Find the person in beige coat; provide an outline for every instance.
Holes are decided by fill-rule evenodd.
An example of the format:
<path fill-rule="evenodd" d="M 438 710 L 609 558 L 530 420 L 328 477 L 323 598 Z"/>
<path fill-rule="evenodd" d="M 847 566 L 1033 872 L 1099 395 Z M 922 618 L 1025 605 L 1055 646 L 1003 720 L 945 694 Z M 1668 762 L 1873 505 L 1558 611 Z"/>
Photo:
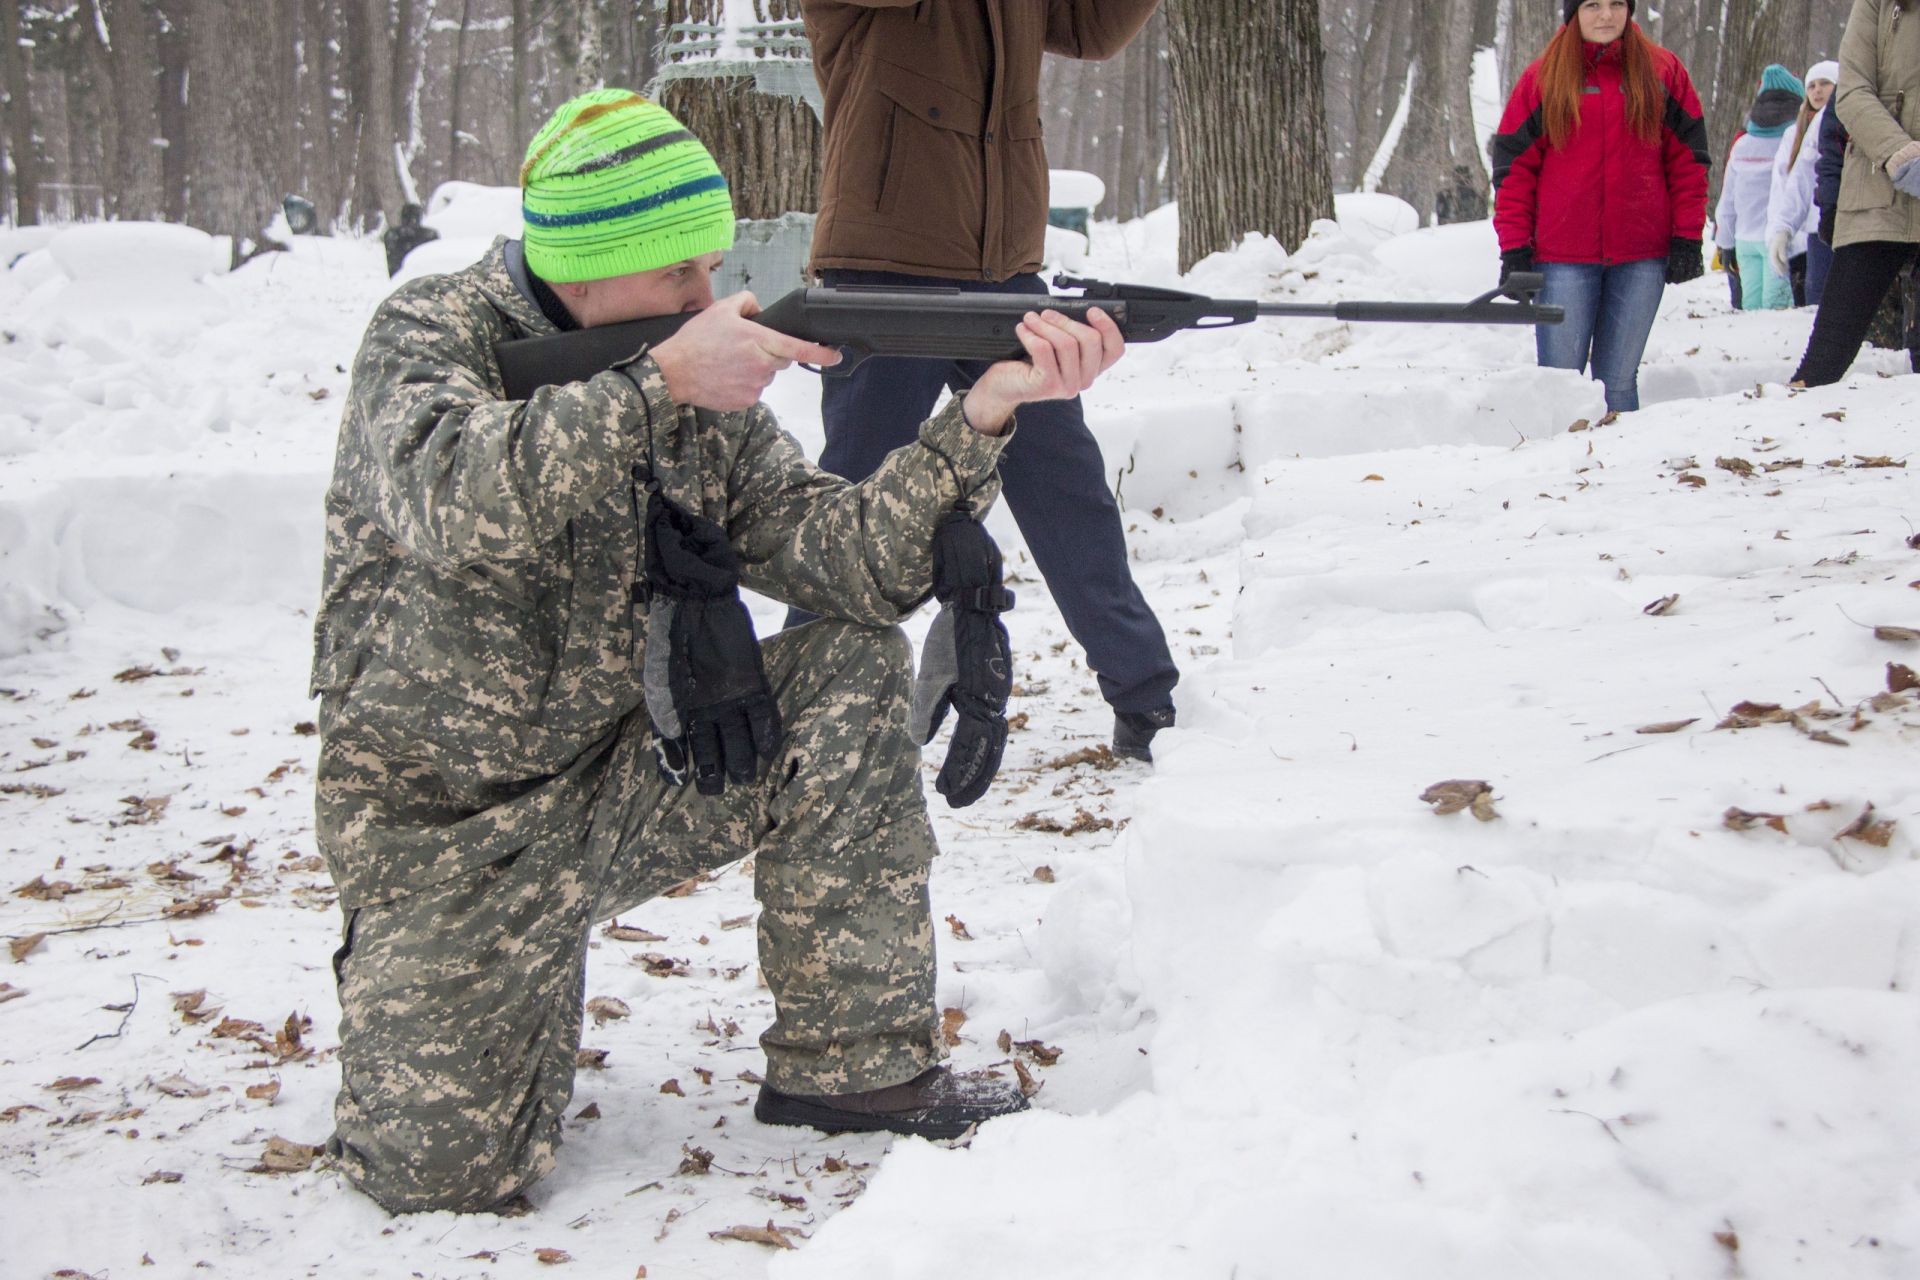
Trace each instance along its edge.
<path fill-rule="evenodd" d="M 1904 273 L 1914 270 L 1920 239 L 1920 100 L 1920 0 L 1855 0 L 1841 45 L 1839 85 L 1833 107 L 1850 134 L 1838 204 L 1833 264 L 1811 337 L 1794 381 L 1811 387 L 1835 382 L 1847 372 L 1888 289 Z"/>

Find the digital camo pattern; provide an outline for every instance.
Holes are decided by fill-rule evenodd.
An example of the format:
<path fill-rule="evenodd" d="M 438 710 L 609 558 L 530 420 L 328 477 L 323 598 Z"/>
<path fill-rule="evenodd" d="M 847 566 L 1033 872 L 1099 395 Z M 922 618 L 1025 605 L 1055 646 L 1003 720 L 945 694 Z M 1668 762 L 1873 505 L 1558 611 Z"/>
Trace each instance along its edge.
<path fill-rule="evenodd" d="M 780 1012 L 765 1036 L 769 1080 L 792 1093 L 839 1092 L 902 1080 L 933 1061 L 932 942 L 924 882 L 934 846 L 905 722 L 909 656 L 893 625 L 928 594 L 932 529 L 965 487 L 987 498 L 1001 441 L 973 434 L 952 406 L 865 482 L 854 486 L 818 470 L 764 408 L 724 415 L 675 406 L 651 360 L 619 373 L 503 401 L 492 345 L 553 328 L 511 285 L 499 245 L 473 269 L 407 284 L 379 308 L 358 355 L 326 509 L 325 569 L 313 674 L 323 736 L 316 788 L 317 834 L 348 914 L 349 942 L 338 959 L 344 1017 L 338 1147 L 347 1172 L 392 1209 L 494 1204 L 550 1166 L 579 1034 L 583 948 L 590 923 L 703 869 L 758 852 L 762 965 Z M 654 469 L 669 497 L 725 526 L 752 588 L 829 619 L 767 640 L 764 657 L 791 732 L 765 782 L 711 799 L 661 782 L 653 765 L 641 687 L 645 619 L 628 588 L 643 559 L 630 468 L 645 460 L 650 413 Z"/>
<path fill-rule="evenodd" d="M 378 310 L 358 355 L 326 509 L 325 566 L 312 685 L 322 697 L 317 819 L 320 841 L 346 906 L 366 905 L 444 881 L 576 825 L 616 724 L 642 700 L 643 607 L 630 604 L 629 586 L 641 563 L 630 467 L 644 460 L 649 409 L 656 471 L 668 496 L 726 527 L 752 589 L 824 616 L 883 626 L 897 622 L 929 592 L 931 532 L 963 486 L 986 485 L 1003 442 L 970 431 L 954 406 L 922 427 L 924 447 L 906 446 L 858 486 L 818 470 L 764 407 L 723 415 L 676 407 L 651 360 L 633 365 L 646 397 L 621 373 L 538 391 L 526 402 L 501 401 L 494 343 L 554 329 L 512 286 L 498 246 L 473 269 L 408 283 Z"/>
<path fill-rule="evenodd" d="M 791 728 L 783 757 L 761 782 L 710 800 L 663 782 L 653 764 L 644 711 L 627 716 L 613 739 L 584 823 L 519 853 L 420 892 L 352 911 L 338 965 L 342 1005 L 342 1072 L 333 1150 L 350 1178 L 391 1211 L 485 1210 L 512 1196 L 553 1167 L 581 1033 L 585 950 L 592 924 L 755 847 L 762 973 L 779 1006 L 777 1020 L 762 1036 L 769 1083 L 783 1091 L 809 1094 L 860 1091 L 911 1078 L 942 1056 L 933 1031 L 934 954 L 926 881 L 935 848 L 901 711 L 912 668 L 901 632 L 823 620 L 770 638 L 764 647 L 768 674 Z"/>

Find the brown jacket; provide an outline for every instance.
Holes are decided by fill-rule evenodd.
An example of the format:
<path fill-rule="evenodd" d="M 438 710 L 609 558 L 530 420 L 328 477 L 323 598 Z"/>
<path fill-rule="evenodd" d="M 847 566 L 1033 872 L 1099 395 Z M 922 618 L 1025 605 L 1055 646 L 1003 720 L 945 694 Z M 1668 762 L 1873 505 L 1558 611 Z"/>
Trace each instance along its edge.
<path fill-rule="evenodd" d="M 1038 95 L 1042 52 L 1100 60 L 1119 52 L 1148 20 L 1158 0 L 805 0 L 801 6 L 824 99 L 825 147 L 822 202 L 813 243 L 811 269 L 852 268 L 995 281 L 1041 266 L 1048 197 Z"/>
<path fill-rule="evenodd" d="M 1888 159 L 1920 135 L 1920 4 L 1914 0 L 1855 0 L 1840 48 L 1841 73 L 1833 108 L 1849 131 L 1850 141 L 1839 194 L 1835 248 L 1862 242 L 1920 242 L 1920 201 L 1895 189 L 1885 169 Z"/>

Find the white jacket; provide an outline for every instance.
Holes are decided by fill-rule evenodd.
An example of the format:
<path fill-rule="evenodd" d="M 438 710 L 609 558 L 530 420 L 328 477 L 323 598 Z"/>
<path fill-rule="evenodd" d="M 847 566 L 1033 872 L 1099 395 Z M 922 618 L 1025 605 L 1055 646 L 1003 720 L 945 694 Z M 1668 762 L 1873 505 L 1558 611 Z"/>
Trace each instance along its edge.
<path fill-rule="evenodd" d="M 1766 138 L 1747 132 L 1733 144 L 1715 218 L 1715 244 L 1722 249 L 1734 248 L 1737 240 L 1765 243 L 1773 166 L 1776 154 L 1789 134 Z"/>
<path fill-rule="evenodd" d="M 1815 205 L 1816 171 L 1821 127 L 1827 108 L 1823 108 L 1808 125 L 1797 157 L 1792 157 L 1794 130 L 1790 128 L 1780 141 L 1772 171 L 1766 234 L 1769 243 L 1779 229 L 1790 232 L 1789 257 L 1796 257 L 1806 252 L 1810 236 L 1817 232 L 1821 213 Z"/>

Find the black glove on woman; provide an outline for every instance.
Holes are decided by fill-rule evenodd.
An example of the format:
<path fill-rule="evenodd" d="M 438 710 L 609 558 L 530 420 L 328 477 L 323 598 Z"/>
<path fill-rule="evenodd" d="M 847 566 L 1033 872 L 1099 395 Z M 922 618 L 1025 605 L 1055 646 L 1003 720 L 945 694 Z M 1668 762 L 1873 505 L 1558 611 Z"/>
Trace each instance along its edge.
<path fill-rule="evenodd" d="M 1501 265 L 1498 284 L 1504 285 L 1512 273 L 1530 273 L 1535 269 L 1534 252 L 1531 247 L 1523 246 L 1504 251 L 1501 255 Z"/>
<path fill-rule="evenodd" d="M 1665 278 L 1667 284 L 1681 284 L 1701 277 L 1704 273 L 1702 242 L 1697 239 L 1673 237 L 1670 242 Z"/>
<path fill-rule="evenodd" d="M 923 648 L 910 717 L 910 733 L 922 746 L 931 740 L 951 706 L 959 715 L 936 786 L 952 808 L 969 806 L 984 795 L 999 768 L 1008 731 L 1004 711 L 1012 686 L 1009 635 L 997 615 L 1013 607 L 1013 594 L 1002 585 L 1002 555 L 982 525 L 963 509 L 946 515 L 933 538 L 933 591 L 942 606 Z"/>
<path fill-rule="evenodd" d="M 646 513 L 646 576 L 634 589 L 649 605 L 644 677 L 646 702 L 656 734 L 656 748 L 662 775 L 678 785 L 687 782 L 689 761 L 697 790 L 703 795 L 720 795 L 728 779 L 740 786 L 754 781 L 761 763 L 772 763 L 784 738 L 778 706 L 767 683 L 751 619 L 738 595 L 739 561 L 719 524 L 679 507 L 650 484 Z"/>

